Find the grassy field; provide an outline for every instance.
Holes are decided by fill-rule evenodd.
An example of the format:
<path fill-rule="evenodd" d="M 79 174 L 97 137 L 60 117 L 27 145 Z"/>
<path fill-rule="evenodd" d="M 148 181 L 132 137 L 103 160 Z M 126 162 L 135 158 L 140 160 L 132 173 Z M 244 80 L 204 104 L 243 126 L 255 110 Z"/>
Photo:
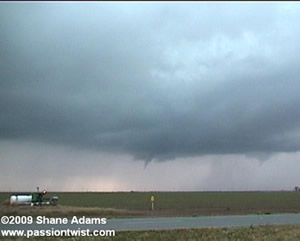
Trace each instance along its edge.
<path fill-rule="evenodd" d="M 135 217 L 136 215 L 145 216 L 151 215 L 156 216 L 185 216 L 229 214 L 264 213 L 295 213 L 300 212 L 300 193 L 294 192 L 159 192 L 155 193 L 147 192 L 134 192 L 98 193 L 90 193 L 58 193 L 60 207 L 75 207 L 82 212 L 86 208 L 98 208 L 97 210 L 109 209 L 120 210 L 127 210 L 127 216 L 131 216 L 130 211 Z M 9 194 L 5 193 L 0 193 L 0 204 L 9 199 Z M 155 212 L 150 211 L 151 204 L 150 199 L 151 195 L 155 195 Z M 1 205 L 3 210 L 8 209 L 7 205 Z"/>
<path fill-rule="evenodd" d="M 253 241 L 282 241 L 286 240 L 293 241 L 300 240 L 300 226 L 292 225 L 284 225 L 282 226 L 262 226 L 243 228 L 216 228 L 194 229 L 169 230 L 167 231 L 140 231 L 120 232 L 116 232 L 116 236 L 103 238 L 99 237 L 89 238 L 84 237 L 84 239 L 79 237 L 65 238 L 29 238 L 31 239 L 23 238 L 3 238 L 2 241 L 11 240 L 21 241 L 30 240 L 52 240 L 63 241 L 68 240 L 77 241 L 81 240 L 96 241 L 154 241 L 194 241 L 198 240 L 205 241 L 230 241 L 234 240 Z"/>

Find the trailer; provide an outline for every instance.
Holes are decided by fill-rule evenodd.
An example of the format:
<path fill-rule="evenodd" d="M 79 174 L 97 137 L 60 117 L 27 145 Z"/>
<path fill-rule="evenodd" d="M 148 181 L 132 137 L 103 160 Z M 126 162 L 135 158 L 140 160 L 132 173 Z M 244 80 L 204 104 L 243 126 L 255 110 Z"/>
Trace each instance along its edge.
<path fill-rule="evenodd" d="M 48 198 L 44 196 L 47 194 L 47 191 L 45 190 L 41 192 L 40 193 L 38 189 L 37 192 L 27 193 L 19 193 L 11 194 L 10 199 L 10 205 L 25 205 L 38 206 L 42 206 L 49 205 L 56 206 L 58 201 L 58 196 L 56 195 L 54 195 Z"/>

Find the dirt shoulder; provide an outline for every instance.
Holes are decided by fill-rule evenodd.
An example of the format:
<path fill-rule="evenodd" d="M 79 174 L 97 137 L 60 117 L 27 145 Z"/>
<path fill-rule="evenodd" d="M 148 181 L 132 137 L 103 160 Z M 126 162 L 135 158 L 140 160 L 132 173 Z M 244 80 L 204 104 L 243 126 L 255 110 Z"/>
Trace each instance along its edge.
<path fill-rule="evenodd" d="M 93 217 L 105 217 L 110 218 L 119 217 L 171 217 L 194 216 L 228 215 L 253 214 L 263 214 L 286 213 L 297 213 L 299 210 L 289 209 L 237 209 L 233 210 L 221 208 L 199 209 L 163 209 L 151 211 L 149 210 L 137 210 L 121 209 L 109 208 L 87 207 L 76 207 L 57 205 L 59 206 L 20 206 L 0 205 L 0 216 L 9 216 L 13 215 L 24 216 L 29 216 L 66 217 L 80 216 Z"/>

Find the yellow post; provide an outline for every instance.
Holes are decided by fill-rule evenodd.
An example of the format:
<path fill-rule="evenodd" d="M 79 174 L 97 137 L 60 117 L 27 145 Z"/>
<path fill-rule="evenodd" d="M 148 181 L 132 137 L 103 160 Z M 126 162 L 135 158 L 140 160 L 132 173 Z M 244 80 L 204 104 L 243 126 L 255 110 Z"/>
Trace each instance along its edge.
<path fill-rule="evenodd" d="M 151 202 L 151 208 L 153 212 L 154 209 L 154 203 L 155 199 L 154 196 L 151 196 L 151 200 L 150 198 Z"/>

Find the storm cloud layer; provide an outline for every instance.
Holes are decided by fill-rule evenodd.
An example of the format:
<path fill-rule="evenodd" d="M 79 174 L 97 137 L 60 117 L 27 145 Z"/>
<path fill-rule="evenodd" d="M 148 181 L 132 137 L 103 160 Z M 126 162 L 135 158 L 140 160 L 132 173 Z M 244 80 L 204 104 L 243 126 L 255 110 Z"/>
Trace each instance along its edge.
<path fill-rule="evenodd" d="M 299 66 L 300 58 L 300 3 L 198 3 L 0 3 L 0 140 L 18 141 L 30 140 L 71 146 L 75 148 L 125 154 L 140 160 L 163 160 L 212 154 L 237 154 L 295 152 L 300 151 L 300 70 Z"/>

